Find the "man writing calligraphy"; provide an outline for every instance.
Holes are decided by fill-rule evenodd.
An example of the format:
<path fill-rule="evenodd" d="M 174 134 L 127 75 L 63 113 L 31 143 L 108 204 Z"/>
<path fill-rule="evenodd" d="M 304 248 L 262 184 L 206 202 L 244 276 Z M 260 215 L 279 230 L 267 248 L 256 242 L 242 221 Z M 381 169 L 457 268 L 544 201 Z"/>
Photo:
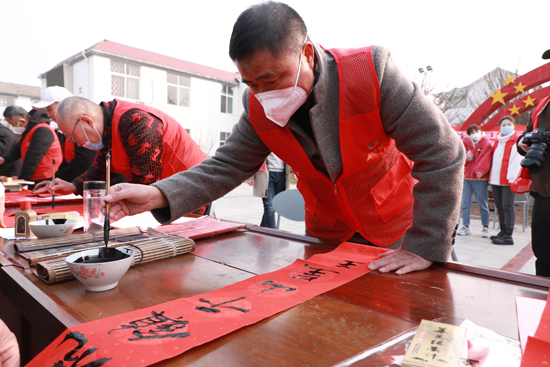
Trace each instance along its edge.
<path fill-rule="evenodd" d="M 401 73 L 385 48 L 376 46 L 357 49 L 325 49 L 309 40 L 305 23 L 293 9 L 284 3 L 269 2 L 251 6 L 240 15 L 234 26 L 228 51 L 248 88 L 243 95 L 244 112 L 224 146 L 220 147 L 215 156 L 190 169 L 147 187 L 127 184 L 116 185 L 105 200 L 112 203 L 111 214 L 114 219 L 151 209 L 159 222 L 167 223 L 225 194 L 255 174 L 271 151 L 290 165 L 298 177 L 298 187 L 305 201 L 307 231 L 313 236 L 345 241 L 359 237 L 369 244 L 397 249 L 384 254 L 369 266 L 382 272 L 395 271 L 400 274 L 427 268 L 435 261 L 446 262 L 452 250 L 453 234 L 458 220 L 465 153 L 458 135 L 452 130 L 443 114 L 424 96 L 421 90 Z"/>

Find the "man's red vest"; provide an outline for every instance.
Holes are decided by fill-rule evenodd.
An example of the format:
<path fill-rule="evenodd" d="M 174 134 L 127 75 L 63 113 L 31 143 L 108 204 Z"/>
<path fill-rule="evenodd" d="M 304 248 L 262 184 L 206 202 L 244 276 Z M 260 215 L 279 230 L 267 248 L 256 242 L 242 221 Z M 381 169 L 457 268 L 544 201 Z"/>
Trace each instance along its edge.
<path fill-rule="evenodd" d="M 113 172 L 120 173 L 130 180 L 132 175 L 127 154 L 122 142 L 118 127 L 121 116 L 130 109 L 138 109 L 142 111 L 153 115 L 163 122 L 164 133 L 163 138 L 162 163 L 163 169 L 161 177 L 156 178 L 157 180 L 166 178 L 178 172 L 187 170 L 192 167 L 203 161 L 207 156 L 192 139 L 187 132 L 176 120 L 159 110 L 145 105 L 128 102 L 120 100 L 116 100 L 117 104 L 114 112 L 112 124 L 112 158 L 111 162 Z"/>
<path fill-rule="evenodd" d="M 67 140 L 65 140 L 63 148 L 63 156 L 66 162 L 69 163 L 70 163 L 75 156 L 74 147 L 75 149 L 75 143 L 70 142 Z"/>
<path fill-rule="evenodd" d="M 308 232 L 317 237 L 346 241 L 357 232 L 376 245 L 386 246 L 391 244 L 403 235 L 412 222 L 413 202 L 412 189 L 416 181 L 410 175 L 412 164 L 396 147 L 394 140 L 389 138 L 383 127 L 380 116 L 380 90 L 372 56 L 372 47 L 356 49 L 336 49 L 328 50 L 334 57 L 338 68 L 339 82 L 339 134 L 343 173 L 334 183 L 323 174 L 316 170 L 305 152 L 288 127 L 280 127 L 266 117 L 262 107 L 254 95 L 250 94 L 249 112 L 251 124 L 262 140 L 275 154 L 292 167 L 298 178 L 297 186 L 305 201 L 306 225 Z"/>
<path fill-rule="evenodd" d="M 22 161 L 24 162 L 35 131 L 39 128 L 46 127 L 53 133 L 54 140 L 50 147 L 36 168 L 30 180 L 39 180 L 51 178 L 53 174 L 53 161 L 55 158 L 55 171 L 57 171 L 62 162 L 63 157 L 61 147 L 57 135 L 51 126 L 46 123 L 39 123 L 31 129 L 21 141 L 20 139 L 21 155 Z"/>

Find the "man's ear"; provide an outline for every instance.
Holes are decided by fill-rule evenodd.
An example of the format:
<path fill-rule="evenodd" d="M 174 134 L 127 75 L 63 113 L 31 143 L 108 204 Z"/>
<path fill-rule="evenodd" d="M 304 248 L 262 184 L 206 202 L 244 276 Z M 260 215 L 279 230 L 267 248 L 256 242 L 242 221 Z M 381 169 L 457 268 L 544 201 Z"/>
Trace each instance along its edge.
<path fill-rule="evenodd" d="M 312 43 L 311 42 L 307 42 L 304 47 L 304 57 L 305 55 L 307 61 L 310 68 L 311 69 L 313 69 L 314 65 L 314 47 Z"/>
<path fill-rule="evenodd" d="M 80 117 L 81 122 L 90 126 L 93 127 L 93 120 L 88 116 L 84 115 Z"/>

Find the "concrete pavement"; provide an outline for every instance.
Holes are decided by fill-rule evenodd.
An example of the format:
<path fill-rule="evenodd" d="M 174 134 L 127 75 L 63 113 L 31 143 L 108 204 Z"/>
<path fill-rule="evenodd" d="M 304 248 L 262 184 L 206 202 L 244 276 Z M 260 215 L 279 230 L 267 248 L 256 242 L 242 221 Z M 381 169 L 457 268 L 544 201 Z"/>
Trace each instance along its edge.
<path fill-rule="evenodd" d="M 470 227 L 472 234 L 467 236 L 456 236 L 455 249 L 459 262 L 535 275 L 535 259 L 532 253 L 530 244 L 531 238 L 531 229 L 527 226 L 523 232 L 522 225 L 516 225 L 513 236 L 515 245 L 493 245 L 489 238 L 481 238 L 481 232 L 482 226 L 479 218 L 472 217 Z M 217 218 L 243 223 L 260 224 L 263 213 L 263 204 L 261 198 L 252 196 L 252 188 L 245 183 L 215 202 L 214 212 Z M 281 217 L 281 230 L 299 234 L 305 234 L 305 222 L 297 222 Z M 498 234 L 498 223 L 494 230 L 492 221 L 489 227 L 491 235 Z"/>

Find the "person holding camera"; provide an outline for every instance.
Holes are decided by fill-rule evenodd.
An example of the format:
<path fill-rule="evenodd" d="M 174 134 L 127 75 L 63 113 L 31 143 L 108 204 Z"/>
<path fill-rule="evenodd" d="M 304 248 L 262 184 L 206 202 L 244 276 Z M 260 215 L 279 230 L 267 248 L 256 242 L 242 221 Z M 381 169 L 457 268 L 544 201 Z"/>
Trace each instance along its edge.
<path fill-rule="evenodd" d="M 493 148 L 493 156 L 489 182 L 492 187 L 492 191 L 499 217 L 500 231 L 497 235 L 491 237 L 492 243 L 499 245 L 514 245 L 512 236 L 515 222 L 515 212 L 514 207 L 515 193 L 510 189 L 510 184 L 514 182 L 518 175 L 520 168 L 521 157 L 518 153 L 517 149 L 513 149 L 520 135 L 515 130 L 515 119 L 510 116 L 505 116 L 499 122 L 500 133 L 497 138 L 497 142 Z"/>
<path fill-rule="evenodd" d="M 517 148 L 519 154 L 525 155 L 525 159 L 521 163 L 522 166 L 528 168 L 531 181 L 531 185 L 529 186 L 530 194 L 534 199 L 532 214 L 531 233 L 532 247 L 536 260 L 535 265 L 536 275 L 541 276 L 550 277 L 550 170 L 546 158 L 550 141 L 550 95 L 539 102 L 531 116 L 531 121 L 518 141 Z M 550 58 L 550 49 L 544 54 L 548 53 L 548 58 Z"/>
<path fill-rule="evenodd" d="M 481 233 L 481 237 L 489 238 L 489 231 L 490 213 L 488 207 L 488 182 L 492 159 L 493 151 L 493 146 L 491 142 L 478 125 L 472 125 L 467 128 L 467 135 L 462 139 L 467 153 L 464 172 L 464 182 L 461 207 L 463 226 L 458 230 L 457 234 L 462 236 L 472 234 L 469 228 L 472 199 L 472 192 L 475 196 L 479 209 L 483 228 Z"/>

